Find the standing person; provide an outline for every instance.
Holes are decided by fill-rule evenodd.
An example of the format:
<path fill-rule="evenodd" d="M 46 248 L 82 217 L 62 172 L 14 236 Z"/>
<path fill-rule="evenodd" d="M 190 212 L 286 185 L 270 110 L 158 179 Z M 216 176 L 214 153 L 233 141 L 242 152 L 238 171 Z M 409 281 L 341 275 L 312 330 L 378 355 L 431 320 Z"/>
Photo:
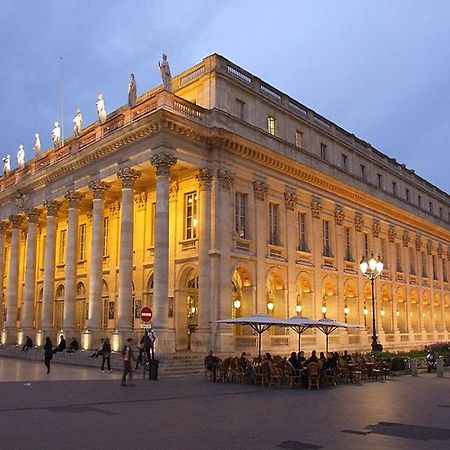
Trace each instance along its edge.
<path fill-rule="evenodd" d="M 124 347 L 122 352 L 124 364 L 124 368 L 122 378 L 121 386 L 127 386 L 126 379 L 127 375 L 129 375 L 129 382 L 130 386 L 133 386 L 132 381 L 132 370 L 131 361 L 135 359 L 133 352 L 133 339 L 128 337 L 127 343 Z"/>
<path fill-rule="evenodd" d="M 148 333 L 149 348 L 148 352 L 146 348 L 147 356 L 150 360 L 150 350 L 151 352 L 151 359 L 155 359 L 155 353 L 154 348 L 155 350 L 155 345 L 156 337 L 154 332 L 153 329 L 150 329 Z"/>
<path fill-rule="evenodd" d="M 108 371 L 111 372 L 110 360 L 111 354 L 111 347 L 110 343 L 109 338 L 105 338 L 105 340 L 102 347 L 102 364 L 101 371 L 104 372 L 105 362 L 107 362 Z"/>
<path fill-rule="evenodd" d="M 50 373 L 50 362 L 52 358 L 53 354 L 53 347 L 51 339 L 47 336 L 45 341 L 44 350 L 44 363 L 47 369 L 47 373 Z"/>

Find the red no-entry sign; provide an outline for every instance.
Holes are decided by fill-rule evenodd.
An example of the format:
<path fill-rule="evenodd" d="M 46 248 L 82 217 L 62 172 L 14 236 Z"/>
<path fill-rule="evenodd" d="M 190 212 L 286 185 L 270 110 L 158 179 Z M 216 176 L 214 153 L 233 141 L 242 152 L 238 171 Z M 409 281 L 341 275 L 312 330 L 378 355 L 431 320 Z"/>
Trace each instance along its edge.
<path fill-rule="evenodd" d="M 143 322 L 147 323 L 151 321 L 153 313 L 150 307 L 149 307 L 146 306 L 141 309 L 141 318 Z"/>

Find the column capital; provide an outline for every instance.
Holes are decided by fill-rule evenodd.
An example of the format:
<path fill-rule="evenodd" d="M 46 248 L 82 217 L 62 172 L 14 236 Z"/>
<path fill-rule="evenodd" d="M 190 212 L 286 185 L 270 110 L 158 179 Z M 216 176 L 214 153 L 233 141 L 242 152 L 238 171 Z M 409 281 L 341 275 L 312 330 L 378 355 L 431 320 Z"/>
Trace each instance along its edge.
<path fill-rule="evenodd" d="M 355 228 L 357 232 L 361 232 L 363 230 L 364 224 L 364 218 L 362 213 L 356 210 L 354 220 Z"/>
<path fill-rule="evenodd" d="M 47 211 L 47 216 L 54 216 L 56 217 L 61 205 L 57 202 L 53 200 L 45 200 L 43 203 L 43 204 Z"/>
<path fill-rule="evenodd" d="M 117 173 L 117 177 L 121 180 L 122 184 L 122 188 L 128 188 L 132 189 L 134 186 L 135 180 L 140 177 L 140 172 L 137 171 L 129 167 L 125 167 L 120 169 L 119 169 Z"/>
<path fill-rule="evenodd" d="M 381 228 L 380 221 L 377 219 L 373 219 L 372 227 L 372 231 L 373 237 L 378 238 L 380 234 L 381 230 Z"/>
<path fill-rule="evenodd" d="M 323 208 L 322 205 L 320 198 L 313 196 L 310 205 L 312 216 L 313 218 L 320 219 L 320 216 Z"/>
<path fill-rule="evenodd" d="M 163 153 L 158 153 L 150 157 L 150 161 L 152 165 L 156 168 L 156 176 L 163 175 L 169 175 L 170 169 L 173 165 L 175 165 L 177 161 L 176 157 L 170 154 L 162 152 Z"/>
<path fill-rule="evenodd" d="M 343 222 L 345 218 L 345 214 L 342 205 L 336 205 L 334 212 L 335 222 L 337 226 L 342 226 Z"/>
<path fill-rule="evenodd" d="M 19 229 L 21 226 L 24 219 L 23 216 L 15 215 L 11 215 L 10 217 L 9 215 L 9 220 L 13 229 Z"/>
<path fill-rule="evenodd" d="M 285 207 L 288 210 L 294 210 L 298 200 L 298 196 L 295 192 L 289 191 L 285 191 L 284 193 Z"/>
<path fill-rule="evenodd" d="M 415 240 L 415 245 L 416 251 L 421 251 L 422 242 L 421 237 L 419 234 L 417 234 Z"/>
<path fill-rule="evenodd" d="M 394 225 L 392 224 L 390 224 L 388 228 L 388 239 L 390 243 L 394 243 L 397 236 L 396 230 Z"/>
<path fill-rule="evenodd" d="M 39 210 L 38 210 L 34 208 L 30 208 L 25 211 L 25 213 L 28 219 L 29 223 L 37 223 L 39 218 L 40 213 Z"/>
<path fill-rule="evenodd" d="M 84 197 L 85 195 L 81 193 L 74 190 L 68 190 L 64 196 L 64 198 L 68 201 L 69 209 L 74 208 L 78 208 L 79 205 L 81 201 Z"/>
<path fill-rule="evenodd" d="M 2 221 L 1 223 L 0 221 L 0 235 L 4 235 L 6 232 L 8 226 L 7 223 Z"/>
<path fill-rule="evenodd" d="M 106 191 L 110 189 L 110 185 L 107 183 L 103 182 L 99 180 L 91 180 L 89 184 L 88 188 L 92 191 L 94 199 L 98 199 L 103 200 L 105 195 Z"/>
<path fill-rule="evenodd" d="M 234 175 L 230 170 L 226 170 L 218 169 L 217 171 L 217 175 L 219 183 L 220 188 L 224 190 L 229 191 L 231 190 L 231 187 L 234 181 Z"/>
<path fill-rule="evenodd" d="M 264 181 L 253 181 L 254 194 L 256 199 L 264 201 L 269 187 Z"/>
<path fill-rule="evenodd" d="M 200 168 L 196 174 L 196 178 L 199 182 L 200 188 L 200 190 L 206 190 L 210 191 L 211 189 L 213 176 L 213 172 L 211 168 L 207 167 L 203 168 Z"/>

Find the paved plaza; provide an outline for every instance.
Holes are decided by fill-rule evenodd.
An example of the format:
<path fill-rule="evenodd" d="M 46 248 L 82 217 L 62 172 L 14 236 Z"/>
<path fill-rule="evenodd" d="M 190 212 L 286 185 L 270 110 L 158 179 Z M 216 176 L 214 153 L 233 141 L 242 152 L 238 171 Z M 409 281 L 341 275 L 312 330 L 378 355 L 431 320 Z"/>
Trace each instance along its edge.
<path fill-rule="evenodd" d="M 418 378 L 400 377 L 382 382 L 368 382 L 361 385 L 343 385 L 318 391 L 280 389 L 205 382 L 198 377 L 164 378 L 157 381 L 144 381 L 138 372 L 135 377 L 136 386 L 121 388 L 119 372 L 103 373 L 96 369 L 54 365 L 50 375 L 45 374 L 43 365 L 37 362 L 0 358 L 0 415 L 1 449 L 137 449 L 141 448 L 164 449 L 242 448 L 249 449 L 441 449 L 450 447 L 450 376 L 438 380 L 435 375 L 421 374 Z"/>

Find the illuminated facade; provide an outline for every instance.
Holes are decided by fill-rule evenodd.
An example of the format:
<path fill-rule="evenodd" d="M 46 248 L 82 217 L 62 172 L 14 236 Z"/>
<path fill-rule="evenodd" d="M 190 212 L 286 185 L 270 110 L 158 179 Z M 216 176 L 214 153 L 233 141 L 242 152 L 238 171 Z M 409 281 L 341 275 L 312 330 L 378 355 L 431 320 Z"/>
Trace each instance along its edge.
<path fill-rule="evenodd" d="M 254 352 L 256 337 L 244 328 L 215 324 L 216 319 L 261 312 L 284 318 L 298 314 L 316 318 L 326 317 L 366 325 L 368 329 L 337 332 L 329 337 L 332 348 L 366 349 L 370 347 L 371 295 L 369 282 L 359 272 L 360 255 L 381 254 L 385 264 L 383 275 L 376 281 L 377 325 L 380 340 L 387 348 L 414 347 L 449 337 L 450 321 L 449 259 L 450 255 L 450 197 L 392 159 L 266 83 L 218 55 L 212 55 L 172 80 L 173 94 L 159 87 L 140 97 L 133 108 L 123 107 L 109 115 L 105 123 L 95 123 L 82 130 L 81 136 L 67 139 L 61 148 L 49 150 L 0 180 L 0 248 L 5 250 L 0 261 L 3 298 L 2 343 L 19 343 L 28 334 L 39 344 L 46 335 L 78 336 L 86 348 L 96 344 L 101 335 L 112 336 L 114 348 L 119 348 L 125 336 L 141 333 L 140 308 L 145 305 L 151 306 L 160 351 L 228 351 L 248 349 Z M 264 347 L 284 354 L 297 346 L 297 335 L 283 329 L 274 329 L 263 336 Z M 323 347 L 323 335 L 307 332 L 301 340 L 306 349 Z"/>

